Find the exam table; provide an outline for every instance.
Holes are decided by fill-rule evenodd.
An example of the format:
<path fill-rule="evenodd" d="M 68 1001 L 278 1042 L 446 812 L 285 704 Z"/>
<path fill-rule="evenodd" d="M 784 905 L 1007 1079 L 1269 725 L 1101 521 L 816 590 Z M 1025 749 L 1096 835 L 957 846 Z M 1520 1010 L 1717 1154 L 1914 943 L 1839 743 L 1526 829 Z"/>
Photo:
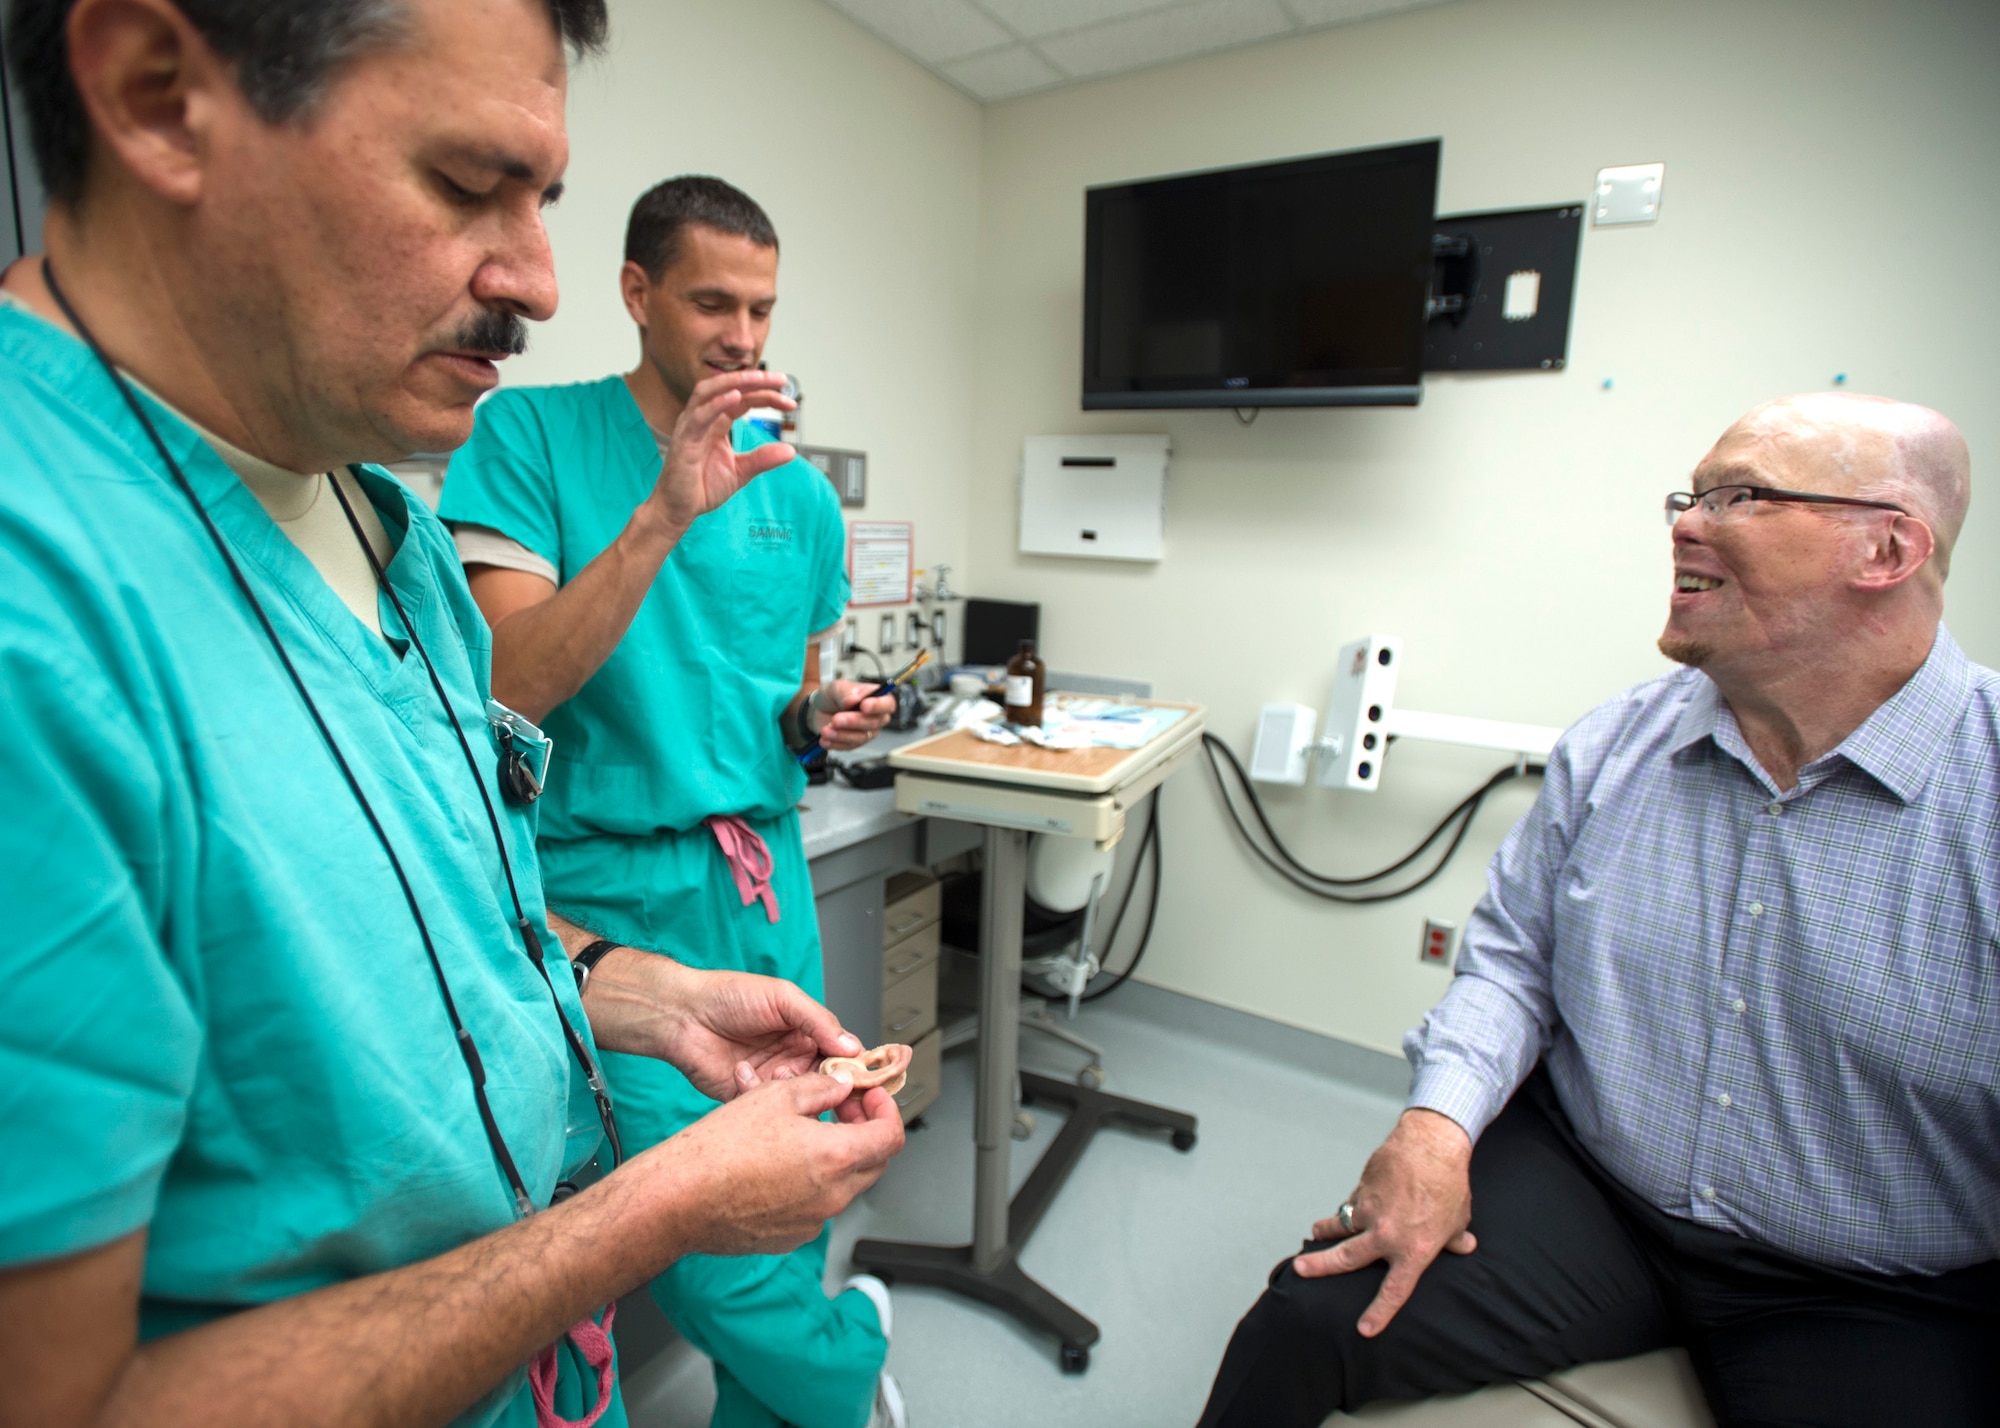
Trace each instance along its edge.
<path fill-rule="evenodd" d="M 1686 1352 L 1671 1348 L 1619 1361 L 1581 1365 L 1539 1381 L 1496 1385 L 1470 1393 L 1413 1402 L 1378 1401 L 1352 1414 L 1338 1413 L 1328 1418 L 1322 1428 L 1351 1428 L 1379 1424 L 1386 1428 L 1575 1428 L 1715 1428 Z"/>

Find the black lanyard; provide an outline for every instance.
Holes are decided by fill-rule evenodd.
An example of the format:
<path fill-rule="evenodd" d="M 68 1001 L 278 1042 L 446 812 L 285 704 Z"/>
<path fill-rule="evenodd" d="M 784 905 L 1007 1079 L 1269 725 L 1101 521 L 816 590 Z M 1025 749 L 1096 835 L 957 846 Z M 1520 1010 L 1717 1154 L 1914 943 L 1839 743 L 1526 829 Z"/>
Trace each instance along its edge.
<path fill-rule="evenodd" d="M 391 866 L 420 937 L 471 1083 L 478 1112 L 491 1148 L 513 1194 L 518 1215 L 528 1216 L 536 1208 L 498 1125 L 486 1093 L 484 1068 L 473 1037 L 461 1018 L 427 924 L 401 860 L 340 747 L 231 550 L 131 388 L 62 292 L 51 264 L 44 260 L 44 279 L 52 297 L 94 355 L 150 439 L 175 485 L 191 504 L 214 547 L 255 616 Z M 423 665 L 452 728 L 485 809 L 511 899 L 523 949 L 547 987 L 566 1040 L 591 1089 L 615 1166 L 623 1157 L 610 1098 L 602 1075 L 563 1009 L 545 965 L 541 941 L 523 907 L 501 826 L 471 747 L 432 662 L 336 477 L 327 478 L 366 557 L 379 587 L 386 594 Z"/>

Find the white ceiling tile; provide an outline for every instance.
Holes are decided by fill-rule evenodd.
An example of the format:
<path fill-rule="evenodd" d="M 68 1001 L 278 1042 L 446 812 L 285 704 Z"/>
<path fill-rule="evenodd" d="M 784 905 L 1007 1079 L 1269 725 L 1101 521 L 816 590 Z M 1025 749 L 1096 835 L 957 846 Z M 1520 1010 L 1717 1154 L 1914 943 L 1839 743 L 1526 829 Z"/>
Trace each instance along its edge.
<path fill-rule="evenodd" d="M 1108 74 L 1229 48 L 1293 32 L 1294 25 L 1273 0 L 1202 0 L 1173 9 L 1133 16 L 1041 41 L 1038 46 L 1044 55 L 1072 77 L 1084 77 Z"/>
<path fill-rule="evenodd" d="M 965 0 L 829 0 L 830 4 L 892 44 L 925 64 L 934 65 L 1005 45 L 1015 38 Z"/>
<path fill-rule="evenodd" d="M 984 10 L 1023 37 L 1033 39 L 1143 12 L 1170 8 L 1186 0 L 974 0 Z"/>
<path fill-rule="evenodd" d="M 984 102 L 995 102 L 1060 83 L 1065 77 L 1022 44 L 939 67 L 945 76 Z"/>
<path fill-rule="evenodd" d="M 1287 7 L 1304 27 L 1316 28 L 1355 21 L 1443 2 L 1443 0 L 1285 0 Z"/>

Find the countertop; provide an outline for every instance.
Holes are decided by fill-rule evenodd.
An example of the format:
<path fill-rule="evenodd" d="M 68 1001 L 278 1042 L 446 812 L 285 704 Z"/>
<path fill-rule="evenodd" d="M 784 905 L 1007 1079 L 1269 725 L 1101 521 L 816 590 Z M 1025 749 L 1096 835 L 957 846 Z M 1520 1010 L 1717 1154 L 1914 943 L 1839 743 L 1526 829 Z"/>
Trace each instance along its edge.
<path fill-rule="evenodd" d="M 853 789 L 837 779 L 823 785 L 808 787 L 798 806 L 804 851 L 808 861 L 845 849 L 915 821 L 894 808 L 894 786 L 865 791 Z M 862 749 L 832 756 L 841 762 L 852 762 L 883 756 L 892 750 L 926 736 L 920 728 L 902 732 L 885 731 Z"/>

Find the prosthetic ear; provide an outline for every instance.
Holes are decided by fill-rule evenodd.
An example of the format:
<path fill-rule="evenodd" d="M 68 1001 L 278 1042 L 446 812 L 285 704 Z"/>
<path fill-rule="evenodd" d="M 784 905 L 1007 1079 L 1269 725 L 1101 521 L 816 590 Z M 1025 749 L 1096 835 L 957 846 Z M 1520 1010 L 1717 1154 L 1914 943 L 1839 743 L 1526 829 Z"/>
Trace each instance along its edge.
<path fill-rule="evenodd" d="M 829 1057 L 822 1061 L 820 1070 L 827 1075 L 839 1070 L 848 1073 L 856 1092 L 879 1086 L 892 1096 L 904 1087 L 914 1048 L 900 1044 L 886 1044 L 852 1057 Z"/>
<path fill-rule="evenodd" d="M 1929 525 L 1915 516 L 1899 513 L 1889 524 L 1883 536 L 1875 544 L 1856 583 L 1865 589 L 1886 590 L 1901 584 L 1913 576 L 1933 558 L 1936 546 L 1935 537 Z"/>

